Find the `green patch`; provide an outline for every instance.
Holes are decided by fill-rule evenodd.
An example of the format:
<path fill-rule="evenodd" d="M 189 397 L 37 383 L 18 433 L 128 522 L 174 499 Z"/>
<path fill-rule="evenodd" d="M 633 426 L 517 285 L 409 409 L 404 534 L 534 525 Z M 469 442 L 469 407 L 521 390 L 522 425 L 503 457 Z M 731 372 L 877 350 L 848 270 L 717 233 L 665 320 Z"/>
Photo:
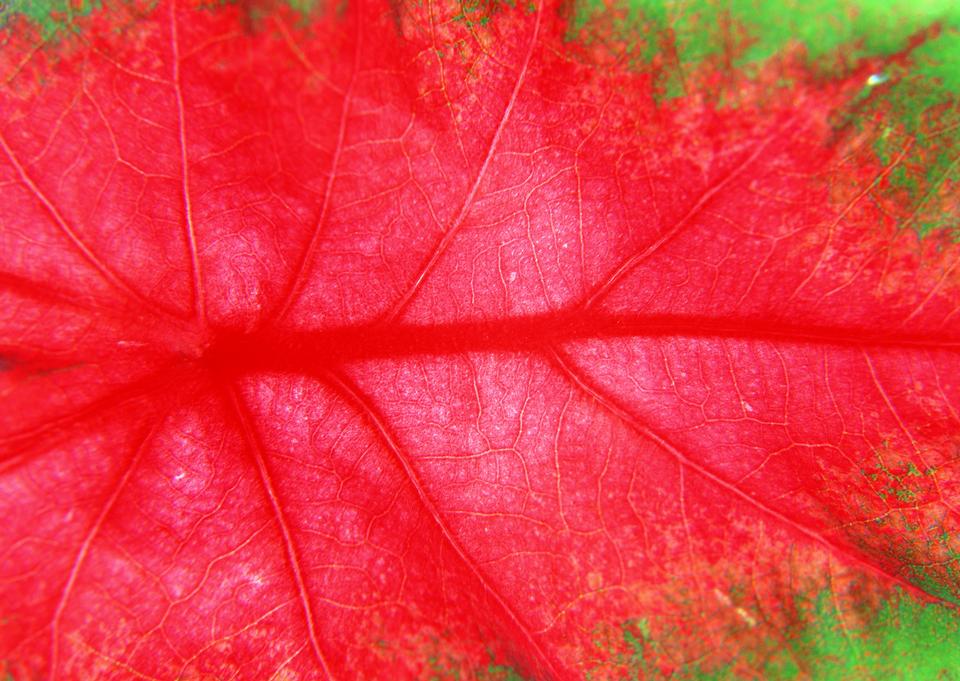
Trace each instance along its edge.
<path fill-rule="evenodd" d="M 336 16 L 341 17 L 345 14 L 347 7 L 347 0 L 279 0 L 276 4 L 266 3 L 252 3 L 247 0 L 200 0 L 199 8 L 207 10 L 215 11 L 224 7 L 237 6 L 244 17 L 247 30 L 259 30 L 264 19 L 268 17 L 279 8 L 289 7 L 304 26 L 310 19 L 321 10 L 327 9 L 332 11 Z"/>
<path fill-rule="evenodd" d="M 660 676 L 657 665 L 661 652 L 657 641 L 652 637 L 648 621 L 644 617 L 625 621 L 621 628 L 622 645 L 616 645 L 612 647 L 613 656 L 611 661 L 620 669 L 627 670 L 629 674 L 628 678 L 634 681 Z M 604 646 L 604 642 L 598 640 L 593 643 L 599 648 Z M 592 678 L 592 673 L 587 674 L 588 679 Z"/>
<path fill-rule="evenodd" d="M 77 21 L 104 7 L 102 0 L 8 0 L 4 2 L 0 1 L 0 30 L 17 19 L 22 19 L 39 30 L 41 39 L 45 42 L 50 42 L 65 34 L 76 32 Z M 198 9 L 216 10 L 229 5 L 240 5 L 254 23 L 265 10 L 255 4 L 249 4 L 241 0 L 202 0 L 197 5 Z M 284 0 L 283 4 L 287 5 L 303 18 L 307 17 L 324 4 L 326 0 Z M 140 7 L 136 15 L 148 7 L 156 7 L 156 0 L 145 3 L 147 7 Z M 342 13 L 346 5 L 344 0 L 337 5 L 337 11 Z"/>
<path fill-rule="evenodd" d="M 321 4 L 321 0 L 286 0 L 286 4 L 290 6 L 295 11 L 303 16 L 307 16 L 314 12 Z M 342 12 L 343 10 L 338 8 L 338 11 Z"/>
<path fill-rule="evenodd" d="M 908 576 L 911 582 L 915 584 L 928 594 L 955 605 L 960 605 L 960 600 L 951 588 L 951 585 L 960 583 L 960 572 L 957 568 L 957 561 L 954 557 L 951 562 L 941 566 L 934 570 L 929 567 L 921 565 L 908 566 Z"/>
<path fill-rule="evenodd" d="M 579 40 L 587 44 L 602 43 L 621 53 L 627 65 L 636 68 L 646 68 L 659 56 L 662 61 L 676 67 L 681 59 L 688 60 L 689 55 L 679 54 L 671 40 L 677 37 L 677 32 L 670 29 L 670 11 L 668 3 L 655 0 L 576 0 L 569 16 L 567 36 L 570 41 Z M 675 87 L 676 83 L 667 82 L 666 87 Z"/>
<path fill-rule="evenodd" d="M 898 489 L 892 489 L 890 490 L 899 501 L 905 503 L 911 503 L 915 502 L 917 498 L 917 494 L 911 490 L 903 488 Z"/>
<path fill-rule="evenodd" d="M 512 9 L 516 7 L 515 0 L 460 0 L 460 10 L 452 19 L 470 29 L 485 27 L 505 9 Z M 536 5 L 531 2 L 525 7 L 528 13 L 536 12 Z"/>
<path fill-rule="evenodd" d="M 508 666 L 490 663 L 485 670 L 481 670 L 477 675 L 478 681 L 527 681 L 524 677 L 519 674 L 516 670 Z"/>
<path fill-rule="evenodd" d="M 951 608 L 937 604 L 925 604 L 898 590 L 861 624 L 845 622 L 842 614 L 835 608 L 830 593 L 819 594 L 813 608 L 813 621 L 790 643 L 794 653 L 810 663 L 811 677 L 825 680 L 859 678 L 896 679 L 960 679 L 960 648 L 956 643 L 960 634 L 960 620 Z"/>
<path fill-rule="evenodd" d="M 732 51 L 737 66 L 765 61 L 792 46 L 801 45 L 810 61 L 832 57 L 841 49 L 846 59 L 857 60 L 865 57 L 890 55 L 906 47 L 910 37 L 937 23 L 948 29 L 960 26 L 960 6 L 953 0 L 785 0 L 781 2 L 762 0 L 579 0 L 574 6 L 570 22 L 570 33 L 573 38 L 592 25 L 603 24 L 617 38 L 644 41 L 643 36 L 663 36 L 669 41 L 679 63 L 694 65 L 713 55 Z M 943 46 L 931 46 L 929 52 L 937 58 L 939 65 L 927 67 L 931 74 L 956 82 L 960 81 L 960 69 L 955 68 L 956 62 L 942 59 L 947 56 Z M 666 45 L 648 39 L 641 52 L 647 63 Z"/>
<path fill-rule="evenodd" d="M 954 206 L 944 206 L 943 202 L 953 195 L 955 199 L 960 180 L 960 67 L 960 4 L 955 15 L 939 27 L 939 33 L 914 49 L 905 63 L 892 65 L 889 71 L 890 82 L 867 110 L 889 119 L 882 133 L 876 137 L 874 148 L 881 162 L 890 163 L 903 147 L 905 139 L 913 141 L 910 151 L 890 175 L 888 191 L 907 208 L 900 221 L 901 228 L 913 228 L 921 238 L 936 231 L 944 231 L 960 239 L 960 227 Z"/>
<path fill-rule="evenodd" d="M 460 679 L 459 667 L 455 666 L 455 661 L 448 657 L 440 658 L 431 655 L 428 659 L 428 664 L 432 674 L 429 677 L 430 681 L 456 681 Z"/>
<path fill-rule="evenodd" d="M 911 55 L 916 76 L 933 85 L 932 101 L 936 101 L 942 95 L 960 95 L 960 37 L 960 5 L 955 5 L 952 14 L 943 20 L 940 34 L 918 46 Z"/>
<path fill-rule="evenodd" d="M 781 3 L 771 3 L 760 0 L 733 0 L 730 4 L 730 12 L 735 21 L 746 26 L 751 40 L 750 48 L 740 57 L 741 62 L 753 62 L 765 60 L 776 54 L 793 41 L 803 45 L 809 58 L 813 60 L 830 55 L 842 47 L 848 58 L 856 60 L 866 57 L 890 55 L 904 48 L 910 36 L 940 21 L 960 19 L 954 0 L 858 0 L 845 2 L 836 0 L 791 0 Z"/>
<path fill-rule="evenodd" d="M 832 593 L 825 589 L 812 599 L 799 598 L 794 606 L 796 623 L 752 649 L 734 651 L 735 662 L 717 665 L 704 661 L 677 667 L 665 656 L 658 654 L 659 647 L 644 619 L 630 619 L 621 626 L 624 645 L 618 647 L 611 662 L 620 666 L 630 680 L 665 678 L 702 681 L 741 678 L 746 663 L 761 678 L 790 680 L 800 677 L 828 681 L 850 679 L 884 679 L 908 681 L 916 679 L 960 680 L 960 619 L 953 608 L 945 605 L 924 603 L 899 590 L 868 612 L 841 612 Z M 670 636 L 667 631 L 662 637 L 666 643 Z"/>
<path fill-rule="evenodd" d="M 24 19 L 30 24 L 37 27 L 43 40 L 48 42 L 59 34 L 73 30 L 75 21 L 101 7 L 100 0 L 47 0 L 43 1 L 29 0 L 9 0 L 0 4 L 0 29 L 16 19 Z"/>
<path fill-rule="evenodd" d="M 233 6 L 239 6 L 245 11 L 251 14 L 268 12 L 271 8 L 269 2 L 260 7 L 255 3 L 251 3 L 247 0 L 200 0 L 199 7 L 214 10 L 222 7 Z M 309 15 L 319 8 L 332 4 L 324 0 L 283 0 L 272 6 L 274 7 L 286 5 L 302 16 Z"/>
<path fill-rule="evenodd" d="M 496 656 L 492 650 L 486 649 L 490 660 L 486 668 L 479 669 L 476 674 L 477 681 L 528 681 L 524 677 L 511 666 L 497 662 Z"/>
<path fill-rule="evenodd" d="M 838 131 L 849 129 L 872 136 L 874 152 L 883 166 L 899 159 L 879 190 L 888 201 L 887 211 L 896 217 L 901 229 L 911 228 L 921 237 L 939 232 L 960 239 L 960 118 L 960 2 L 953 0 L 698 0 L 575 0 L 568 24 L 568 38 L 589 45 L 602 45 L 630 68 L 651 73 L 657 103 L 689 95 L 705 87 L 697 75 L 723 73 L 728 86 L 711 86 L 711 92 L 721 106 L 738 107 L 743 101 L 741 81 L 781 70 L 771 83 L 774 89 L 790 88 L 802 73 L 774 60 L 799 58 L 809 78 L 821 79 L 848 76 L 865 63 L 874 63 L 876 70 L 863 76 L 863 86 L 830 117 Z M 906 144 L 910 150 L 899 158 Z"/>
<path fill-rule="evenodd" d="M 922 500 L 924 480 L 933 476 L 935 471 L 928 469 L 921 471 L 912 460 L 895 466 L 887 463 L 885 457 L 891 457 L 889 445 L 885 440 L 881 449 L 877 451 L 877 466 L 873 468 L 867 468 L 861 469 L 861 474 L 872 483 L 878 483 L 872 486 L 881 500 L 887 502 L 894 500 L 904 505 L 912 505 Z"/>

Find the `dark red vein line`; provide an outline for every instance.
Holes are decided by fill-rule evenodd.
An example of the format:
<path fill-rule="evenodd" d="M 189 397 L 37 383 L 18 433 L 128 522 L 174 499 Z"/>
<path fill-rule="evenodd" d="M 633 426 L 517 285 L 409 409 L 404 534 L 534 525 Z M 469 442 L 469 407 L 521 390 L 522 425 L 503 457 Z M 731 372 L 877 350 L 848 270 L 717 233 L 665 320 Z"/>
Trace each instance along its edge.
<path fill-rule="evenodd" d="M 192 278 L 193 299 L 195 315 L 201 326 L 206 326 L 206 315 L 205 296 L 196 231 L 193 219 L 193 210 L 190 186 L 189 161 L 187 150 L 185 107 L 181 83 L 179 43 L 178 38 L 176 8 L 177 3 L 173 0 L 170 4 L 170 17 L 171 47 L 173 67 L 172 77 L 178 117 L 178 135 L 181 171 L 181 195 L 183 206 L 185 223 L 184 227 L 190 254 L 190 267 Z"/>
<path fill-rule="evenodd" d="M 295 544 L 263 454 L 263 450 L 251 423 L 249 414 L 233 386 L 228 384 L 225 390 L 230 405 L 248 448 L 254 458 L 261 483 L 283 536 L 287 561 L 293 575 L 308 632 L 308 636 L 313 653 L 328 679 L 334 679 L 327 661 L 320 647 L 316 629 L 316 619 L 313 612 Z"/>
<path fill-rule="evenodd" d="M 960 352 L 960 338 L 938 337 L 934 335 L 878 334 L 863 330 L 824 327 L 812 328 L 744 321 L 726 323 L 708 319 L 659 316 L 606 316 L 594 315 L 566 316 L 561 315 L 461 324 L 364 326 L 297 333 L 265 332 L 249 335 L 223 336 L 207 352 L 205 362 L 226 372 L 266 370 L 313 372 L 351 360 L 419 356 L 442 356 L 467 352 L 540 352 L 544 346 L 590 340 L 687 338 L 696 339 L 727 339 L 744 342 L 788 343 L 803 346 L 822 346 L 860 350 L 864 348 L 882 348 L 906 351 Z"/>
<path fill-rule="evenodd" d="M 360 60 L 362 28 L 363 22 L 360 12 L 360 2 L 350 3 L 356 6 L 357 17 L 356 22 L 356 35 L 353 56 L 353 65 L 349 82 L 342 96 L 337 135 L 321 206 L 309 243 L 302 256 L 283 300 L 271 317 L 274 321 L 283 318 L 300 294 L 305 284 L 305 277 L 309 272 L 315 259 L 322 232 L 331 211 L 333 188 L 338 171 L 346 135 L 348 115 Z M 317 73 L 304 54 L 293 46 L 296 55 L 311 72 Z"/>
<path fill-rule="evenodd" d="M 607 411 L 635 432 L 663 449 L 682 465 L 734 496 L 744 501 L 761 512 L 792 528 L 793 530 L 885 579 L 893 581 L 909 592 L 952 605 L 949 601 L 929 592 L 899 576 L 890 573 L 813 530 L 768 506 L 689 458 L 680 450 L 662 436 L 593 387 L 571 367 L 569 362 L 554 348 L 548 348 L 547 357 L 564 376 Z"/>
<path fill-rule="evenodd" d="M 115 410 L 134 401 L 154 395 L 161 392 L 168 395 L 172 386 L 184 384 L 183 372 L 166 366 L 132 383 L 126 384 L 77 409 L 51 419 L 32 427 L 13 432 L 0 437 L 0 461 L 23 455 L 23 451 L 13 456 L 8 456 L 8 451 L 24 445 L 39 445 L 43 436 L 51 434 L 69 435 L 72 426 L 88 418 L 92 418 L 106 411 Z"/>
<path fill-rule="evenodd" d="M 56 681 L 59 656 L 59 624 L 68 603 L 80 571 L 88 555 L 92 544 L 133 474 L 149 443 L 153 440 L 163 421 L 162 416 L 147 433 L 141 443 L 135 450 L 132 458 L 87 533 L 75 557 L 65 586 L 51 621 L 51 643 L 49 681 Z"/>
<path fill-rule="evenodd" d="M 824 263 L 830 251 L 837 227 L 858 204 L 898 166 L 913 145 L 914 140 L 910 140 L 893 160 L 874 177 L 870 184 L 849 201 L 830 224 L 827 229 L 827 233 L 817 260 L 806 276 L 796 287 L 786 301 L 792 302 L 799 294 L 802 289 L 812 281 Z"/>
<path fill-rule="evenodd" d="M 9 160 L 22 183 L 42 206 L 47 215 L 88 264 L 92 267 L 107 284 L 124 294 L 128 298 L 135 300 L 149 309 L 157 307 L 129 285 L 98 257 L 80 237 L 63 216 L 58 209 L 34 181 L 8 144 L 4 136 L 0 133 L 0 148 Z"/>
<path fill-rule="evenodd" d="M 586 300 L 581 306 L 585 309 L 591 308 L 605 296 L 632 270 L 655 253 L 669 241 L 676 237 L 716 196 L 720 194 L 745 172 L 780 133 L 782 128 L 757 144 L 750 154 L 722 179 L 703 194 L 684 216 L 654 242 L 622 263 Z"/>
<path fill-rule="evenodd" d="M 129 320 L 115 311 L 104 308 L 99 308 L 82 302 L 75 293 L 56 289 L 47 282 L 32 281 L 18 274 L 7 272 L 0 272 L 0 290 L 8 291 L 24 298 L 28 298 L 47 305 L 67 308 L 90 315 L 124 322 L 129 324 Z"/>
<path fill-rule="evenodd" d="M 448 544 L 466 567 L 473 573 L 487 593 L 489 593 L 507 616 L 521 631 L 539 660 L 546 668 L 553 680 L 562 678 L 557 672 L 553 661 L 543 649 L 528 627 L 468 555 L 445 523 L 437 507 L 427 493 L 424 484 L 396 442 L 380 416 L 367 399 L 346 377 L 328 371 L 324 377 L 329 386 L 336 390 L 344 400 L 350 404 L 368 420 L 376 433 L 405 473 L 414 489 L 421 503 L 428 512 Z"/>
<path fill-rule="evenodd" d="M 534 26 L 529 44 L 512 91 L 496 130 L 489 144 L 486 155 L 474 181 L 455 218 L 444 233 L 416 278 L 396 303 L 384 317 L 383 321 L 390 322 L 399 318 L 452 242 L 464 222 L 491 164 L 507 124 L 510 118 L 523 85 L 539 35 L 543 12 L 543 0 L 538 0 Z"/>
<path fill-rule="evenodd" d="M 873 362 L 868 353 L 863 349 L 862 354 L 875 388 L 881 397 L 887 409 L 897 423 L 900 430 L 908 440 L 923 470 L 933 470 L 926 460 L 916 440 L 894 404 L 888 392 L 881 382 Z M 932 478 L 939 500 L 955 518 L 960 513 L 945 497 L 938 477 L 935 473 Z"/>

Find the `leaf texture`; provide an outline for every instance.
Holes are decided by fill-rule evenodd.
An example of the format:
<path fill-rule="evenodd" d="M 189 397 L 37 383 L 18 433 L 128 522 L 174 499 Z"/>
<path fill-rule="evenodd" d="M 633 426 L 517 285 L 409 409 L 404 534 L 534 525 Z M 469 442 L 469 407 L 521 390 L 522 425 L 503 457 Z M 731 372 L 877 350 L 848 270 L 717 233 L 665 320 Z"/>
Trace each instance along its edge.
<path fill-rule="evenodd" d="M 942 657 L 959 635 L 960 282 L 955 234 L 958 111 L 951 82 L 931 55 L 950 50 L 960 22 L 923 15 L 881 44 L 838 29 L 820 44 L 756 32 L 734 3 L 668 4 L 665 15 L 650 7 L 359 0 L 298 10 L 265 4 L 207 7 L 162 0 L 7 16 L 0 53 L 0 492 L 0 667 L 13 679 L 350 679 L 927 678 L 956 672 L 956 658 Z M 837 2 L 831 27 L 857 12 Z"/>

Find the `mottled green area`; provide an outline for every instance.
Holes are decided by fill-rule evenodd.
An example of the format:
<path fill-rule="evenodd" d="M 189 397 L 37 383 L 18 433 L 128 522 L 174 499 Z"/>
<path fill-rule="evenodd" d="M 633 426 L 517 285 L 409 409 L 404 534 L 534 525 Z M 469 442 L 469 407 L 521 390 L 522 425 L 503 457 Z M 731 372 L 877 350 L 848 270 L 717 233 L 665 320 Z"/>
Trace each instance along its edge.
<path fill-rule="evenodd" d="M 809 667 L 808 675 L 818 679 L 960 679 L 960 618 L 954 610 L 944 605 L 922 603 L 902 592 L 897 592 L 892 599 L 884 603 L 862 625 L 852 624 L 835 606 L 830 593 L 821 593 L 812 605 L 813 622 L 801 631 L 787 650 L 770 664 L 787 664 L 791 659 L 804 660 Z"/>
<path fill-rule="evenodd" d="M 797 624 L 763 643 L 764 650 L 748 649 L 735 650 L 737 661 L 717 666 L 703 660 L 677 668 L 661 654 L 657 639 L 652 637 L 646 619 L 632 619 L 622 624 L 622 643 L 611 650 L 613 663 L 627 672 L 626 678 L 635 680 L 661 678 L 691 681 L 740 679 L 746 672 L 750 678 L 782 679 L 811 678 L 824 681 L 859 679 L 911 680 L 924 679 L 947 681 L 960 678 L 960 616 L 949 606 L 921 602 L 901 591 L 894 592 L 889 600 L 880 604 L 871 612 L 841 612 L 836 604 L 838 600 L 827 589 L 811 600 L 801 600 L 795 604 Z M 588 679 L 598 675 L 587 673 Z M 667 631 L 662 638 L 670 639 Z"/>
<path fill-rule="evenodd" d="M 817 59 L 843 48 L 846 57 L 855 59 L 864 56 L 888 55 L 904 48 L 910 36 L 938 22 L 945 26 L 960 27 L 960 5 L 953 0 L 785 0 L 778 2 L 763 0 L 577 0 L 570 23 L 572 36 L 593 22 L 615 15 L 617 19 L 612 25 L 620 36 L 644 42 L 640 53 L 649 60 L 664 46 L 658 40 L 669 35 L 678 63 L 693 64 L 726 50 L 734 50 L 735 64 L 741 65 L 766 60 L 792 45 L 802 45 L 810 59 Z"/>
<path fill-rule="evenodd" d="M 430 670 L 430 674 L 427 678 L 431 681 L 455 681 L 460 679 L 460 675 L 456 660 L 448 655 L 439 656 L 437 655 L 430 655 L 427 660 L 427 664 Z"/>
<path fill-rule="evenodd" d="M 904 48 L 908 37 L 939 21 L 957 21 L 960 16 L 955 0 L 860 0 L 852 3 L 835 0 L 792 0 L 776 3 L 759 0 L 730 0 L 729 10 L 733 20 L 748 27 L 751 43 L 749 49 L 739 58 L 746 62 L 764 60 L 775 54 L 792 41 L 802 43 L 811 59 L 827 55 L 839 48 L 847 48 L 849 57 L 888 55 Z"/>
<path fill-rule="evenodd" d="M 460 5 L 460 10 L 453 18 L 454 21 L 461 23 L 470 28 L 477 26 L 485 26 L 490 22 L 492 15 L 496 13 L 496 6 L 485 0 L 461 0 Z"/>
<path fill-rule="evenodd" d="M 877 528 L 889 528 L 889 532 L 895 534 L 903 530 L 907 533 L 898 547 L 899 559 L 909 565 L 906 576 L 923 590 L 944 600 L 960 605 L 960 553 L 955 548 L 958 544 L 948 524 L 949 515 L 929 511 L 929 504 L 938 497 L 936 468 L 919 465 L 908 459 L 898 459 L 889 442 L 883 441 L 876 451 L 876 463 L 859 471 L 888 512 L 876 516 L 872 522 Z M 877 507 L 860 506 L 859 512 L 865 517 L 878 512 Z"/>
<path fill-rule="evenodd" d="M 864 64 L 872 64 L 874 71 L 863 76 L 863 88 L 839 104 L 831 119 L 838 131 L 866 132 L 874 138 L 873 148 L 881 165 L 890 164 L 909 143 L 910 148 L 878 190 L 887 196 L 889 212 L 897 217 L 900 228 L 912 228 L 920 237 L 941 232 L 960 240 L 960 220 L 955 201 L 943 203 L 960 192 L 960 4 L 954 0 L 694 0 L 575 0 L 570 16 L 568 39 L 610 45 L 624 63 L 653 75 L 656 102 L 665 102 L 694 93 L 697 73 L 716 69 L 728 73 L 729 88 L 718 88 L 714 94 L 720 106 L 746 106 L 738 78 L 752 78 L 789 54 L 804 64 L 807 80 L 847 76 Z M 799 72 L 782 67 L 776 88 L 797 87 Z"/>
<path fill-rule="evenodd" d="M 960 572 L 957 568 L 957 554 L 953 551 L 952 562 L 938 567 L 936 572 L 924 566 L 918 565 L 909 568 L 909 579 L 926 592 L 943 600 L 960 606 L 960 599 L 950 585 L 960 584 Z"/>
<path fill-rule="evenodd" d="M 320 0 L 287 0 L 286 4 L 299 13 L 303 15 L 310 15 L 320 4 Z"/>
<path fill-rule="evenodd" d="M 288 7 L 294 11 L 301 19 L 306 20 L 321 8 L 331 8 L 340 15 L 346 10 L 346 0 L 269 0 L 252 2 L 248 0 L 200 0 L 200 7 L 210 10 L 214 10 L 228 6 L 237 6 L 245 16 L 249 24 L 248 29 L 258 27 L 261 20 L 279 8 Z"/>
<path fill-rule="evenodd" d="M 0 3 L 0 29 L 16 18 L 25 19 L 31 24 L 38 27 L 42 38 L 46 41 L 56 38 L 59 34 L 75 30 L 76 20 L 104 6 L 103 0 L 9 0 Z M 277 5 L 286 5 L 302 16 L 308 16 L 325 3 L 324 0 L 278 0 Z M 251 15 L 263 12 L 266 6 L 260 7 L 255 3 L 248 5 L 240 0 L 203 0 L 199 6 L 214 9 L 228 5 L 243 4 Z M 344 7 L 346 0 L 341 0 L 335 5 L 338 10 Z"/>
<path fill-rule="evenodd" d="M 97 0 L 11 0 L 0 4 L 0 27 L 5 26 L 16 18 L 21 18 L 38 27 L 43 38 L 49 40 L 62 32 L 71 30 L 75 20 L 79 17 L 87 15 L 101 6 L 101 2 Z"/>
<path fill-rule="evenodd" d="M 872 483 L 871 487 L 875 490 L 880 499 L 892 506 L 909 506 L 922 500 L 924 495 L 924 487 L 931 488 L 930 480 L 934 477 L 935 473 L 934 469 L 920 469 L 911 461 L 906 462 L 906 465 L 899 468 L 890 468 L 880 456 L 876 468 L 861 469 L 861 473 Z M 885 443 L 884 448 L 890 449 Z"/>
<path fill-rule="evenodd" d="M 443 644 L 440 638 L 432 637 L 430 642 L 435 651 L 426 657 L 427 676 L 423 677 L 431 681 L 458 681 L 464 677 L 464 670 L 470 668 L 468 676 L 479 681 L 528 681 L 512 667 L 497 660 L 496 656 L 491 650 L 487 650 L 489 661 L 487 665 L 481 666 L 466 662 L 461 654 L 455 651 L 443 650 Z"/>
<path fill-rule="evenodd" d="M 960 54 L 960 4 L 953 0 L 788 0 L 779 3 L 764 0 L 577 0 L 571 15 L 570 38 L 621 40 L 632 63 L 648 64 L 657 60 L 670 67 L 670 82 L 665 83 L 667 98 L 686 94 L 678 81 L 684 73 L 711 59 L 739 68 L 754 68 L 773 57 L 799 47 L 812 67 L 829 71 L 841 65 L 849 67 L 864 58 L 890 56 L 909 47 L 911 39 L 934 27 L 940 32 L 915 50 L 915 76 L 938 84 L 934 89 L 960 93 L 960 68 L 956 68 Z"/>
<path fill-rule="evenodd" d="M 908 207 L 900 226 L 913 228 L 921 237 L 939 230 L 948 232 L 960 239 L 960 222 L 954 210 L 940 208 L 940 200 L 944 195 L 956 194 L 960 180 L 960 67 L 960 2 L 949 21 L 941 25 L 939 34 L 917 46 L 904 63 L 892 64 L 885 75 L 888 80 L 877 94 L 867 100 L 865 112 L 888 110 L 892 115 L 882 133 L 876 137 L 874 148 L 882 163 L 890 163 L 903 146 L 905 137 L 911 140 L 913 145 L 907 157 L 890 174 L 890 189 L 902 193 Z"/>
<path fill-rule="evenodd" d="M 485 669 L 479 671 L 477 675 L 478 681 L 527 681 L 527 679 L 519 674 L 516 670 L 508 666 L 490 663 Z"/>
<path fill-rule="evenodd" d="M 493 21 L 500 17 L 506 16 L 506 11 L 517 8 L 517 0 L 458 0 L 459 10 L 453 17 L 453 21 L 461 24 L 470 29 L 486 27 Z M 536 11 L 536 3 L 526 1 L 523 5 L 525 12 L 531 13 Z"/>
<path fill-rule="evenodd" d="M 497 656 L 489 647 L 486 652 L 489 658 L 489 663 L 484 667 L 477 668 L 474 672 L 477 681 L 527 681 L 526 677 L 523 676 L 514 668 L 497 660 Z"/>

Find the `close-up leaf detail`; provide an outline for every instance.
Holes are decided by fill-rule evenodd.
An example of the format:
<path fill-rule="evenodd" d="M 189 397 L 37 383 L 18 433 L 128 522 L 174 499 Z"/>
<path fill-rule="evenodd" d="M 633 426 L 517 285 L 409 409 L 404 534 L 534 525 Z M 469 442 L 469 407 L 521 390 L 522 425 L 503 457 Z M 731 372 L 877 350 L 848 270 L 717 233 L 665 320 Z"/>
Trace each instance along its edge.
<path fill-rule="evenodd" d="M 0 8 L 0 678 L 11 681 L 606 680 L 685 679 L 960 679 L 960 6 L 950 1 L 786 0 L 245 0 L 11 0 Z"/>

